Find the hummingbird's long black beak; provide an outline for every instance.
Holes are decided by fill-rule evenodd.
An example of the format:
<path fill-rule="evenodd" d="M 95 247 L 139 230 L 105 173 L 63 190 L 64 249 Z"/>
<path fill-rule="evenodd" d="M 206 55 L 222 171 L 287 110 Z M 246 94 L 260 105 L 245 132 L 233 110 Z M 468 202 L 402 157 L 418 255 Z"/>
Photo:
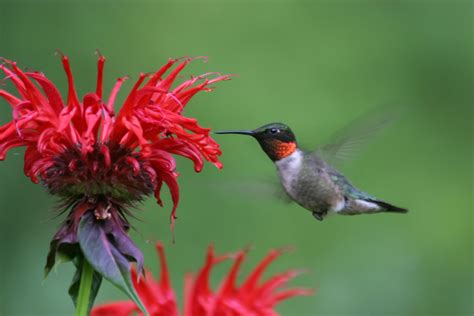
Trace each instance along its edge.
<path fill-rule="evenodd" d="M 254 136 L 255 134 L 256 133 L 252 130 L 228 130 L 224 131 L 215 131 L 214 134 L 238 134 Z"/>

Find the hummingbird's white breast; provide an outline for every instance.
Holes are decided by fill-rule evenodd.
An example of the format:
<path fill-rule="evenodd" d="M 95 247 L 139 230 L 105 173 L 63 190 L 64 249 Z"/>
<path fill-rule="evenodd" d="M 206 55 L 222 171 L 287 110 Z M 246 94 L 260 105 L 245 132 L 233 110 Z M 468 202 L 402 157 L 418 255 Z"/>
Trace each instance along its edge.
<path fill-rule="evenodd" d="M 303 153 L 300 149 L 296 149 L 295 152 L 288 156 L 275 162 L 281 182 L 283 186 L 286 191 L 291 197 L 295 198 L 296 193 L 294 189 L 294 183 L 297 179 L 302 166 L 303 160 Z"/>

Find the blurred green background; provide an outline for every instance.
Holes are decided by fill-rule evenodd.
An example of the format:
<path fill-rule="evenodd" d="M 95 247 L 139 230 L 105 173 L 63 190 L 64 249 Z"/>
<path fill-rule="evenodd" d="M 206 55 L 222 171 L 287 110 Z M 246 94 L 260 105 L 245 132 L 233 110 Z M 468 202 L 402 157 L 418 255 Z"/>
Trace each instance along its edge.
<path fill-rule="evenodd" d="M 388 130 L 355 161 L 343 170 L 354 183 L 368 192 L 411 210 L 407 216 L 389 214 L 353 217 L 332 217 L 321 223 L 295 204 L 286 204 L 266 194 L 244 189 L 256 183 L 275 181 L 274 167 L 253 140 L 242 137 L 215 137 L 222 144 L 224 169 L 219 171 L 209 164 L 201 174 L 194 174 L 191 162 L 178 159 L 182 195 L 176 231 L 177 243 L 171 246 L 168 219 L 171 205 L 166 191 L 166 208 L 160 209 L 151 197 L 141 208 L 133 238 L 145 252 L 147 265 L 157 274 L 158 267 L 153 245 L 157 239 L 165 242 L 174 286 L 181 297 L 184 272 L 196 270 L 202 264 L 207 244 L 214 243 L 219 253 L 234 251 L 249 244 L 253 246 L 244 271 L 248 271 L 271 248 L 292 245 L 297 250 L 277 261 L 270 270 L 274 272 L 292 268 L 307 268 L 310 272 L 291 284 L 318 289 L 316 296 L 296 298 L 280 305 L 278 311 L 287 316 L 337 315 L 473 315 L 472 200 L 473 88 L 472 1 L 282 1 L 118 2 L 0 1 L 0 55 L 18 61 L 21 67 L 43 71 L 66 94 L 66 79 L 54 49 L 60 49 L 70 57 L 80 95 L 95 89 L 96 47 L 107 57 L 105 87 L 109 90 L 117 77 L 156 70 L 170 57 L 206 55 L 210 62 L 195 61 L 187 70 L 194 75 L 210 71 L 238 74 L 232 81 L 220 83 L 214 92 L 199 94 L 184 113 L 215 129 L 252 128 L 271 121 L 282 121 L 291 125 L 301 143 L 311 148 L 362 113 L 383 104 L 410 108 L 409 114 Z M 23 156 L 11 153 L 0 165 L 0 315 L 16 316 L 45 315 L 73 315 L 73 307 L 66 291 L 73 274 L 72 265 L 63 265 L 43 282 L 43 267 L 50 240 L 61 220 L 52 218 L 55 201 L 38 185 L 33 185 L 22 173 Z M 118 290 L 105 283 L 98 298 L 98 302 L 125 298 Z M 9 121 L 12 115 L 5 102 L 1 101 L 0 124 Z M 214 282 L 223 277 L 227 267 L 223 265 L 213 273 Z M 132 86 L 130 79 L 120 97 Z"/>

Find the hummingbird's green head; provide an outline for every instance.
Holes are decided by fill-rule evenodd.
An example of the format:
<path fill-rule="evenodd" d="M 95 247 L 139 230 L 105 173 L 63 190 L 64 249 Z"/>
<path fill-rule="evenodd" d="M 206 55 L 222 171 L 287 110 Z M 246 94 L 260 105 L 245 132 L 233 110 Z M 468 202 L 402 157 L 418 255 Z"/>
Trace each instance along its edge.
<path fill-rule="evenodd" d="M 297 149 L 297 144 L 295 136 L 289 127 L 282 123 L 270 123 L 253 130 L 240 130 L 218 131 L 214 133 L 219 134 L 239 134 L 252 136 L 258 141 L 264 151 L 273 162 L 284 158 L 294 153 Z"/>

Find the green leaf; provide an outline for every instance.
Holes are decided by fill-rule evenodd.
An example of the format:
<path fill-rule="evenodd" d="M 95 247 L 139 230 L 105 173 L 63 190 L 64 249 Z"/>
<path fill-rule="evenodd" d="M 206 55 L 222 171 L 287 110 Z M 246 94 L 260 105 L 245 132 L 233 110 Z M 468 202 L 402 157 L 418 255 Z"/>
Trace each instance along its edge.
<path fill-rule="evenodd" d="M 145 315 L 149 315 L 134 288 L 131 277 L 131 264 L 127 258 L 119 251 L 109 239 L 103 228 L 102 222 L 95 220 L 92 212 L 83 216 L 79 225 L 78 232 L 78 238 L 80 247 L 85 258 L 99 274 L 109 281 L 128 295 L 144 313 Z"/>
<path fill-rule="evenodd" d="M 53 268 L 62 263 L 67 262 L 72 260 L 76 257 L 78 252 L 78 248 L 77 244 L 73 244 L 60 241 L 62 240 L 53 240 L 50 245 L 50 250 L 47 257 L 47 262 L 45 266 L 44 273 L 45 271 L 44 277 L 46 278 Z"/>
<path fill-rule="evenodd" d="M 74 261 L 76 267 L 76 271 L 70 286 L 68 292 L 75 306 L 77 305 L 78 293 L 79 295 L 80 282 L 82 274 L 83 266 L 83 262 L 84 258 L 82 256 L 78 256 Z M 102 280 L 102 276 L 95 270 L 93 275 L 91 291 L 89 301 L 89 312 L 92 308 L 100 287 Z"/>

